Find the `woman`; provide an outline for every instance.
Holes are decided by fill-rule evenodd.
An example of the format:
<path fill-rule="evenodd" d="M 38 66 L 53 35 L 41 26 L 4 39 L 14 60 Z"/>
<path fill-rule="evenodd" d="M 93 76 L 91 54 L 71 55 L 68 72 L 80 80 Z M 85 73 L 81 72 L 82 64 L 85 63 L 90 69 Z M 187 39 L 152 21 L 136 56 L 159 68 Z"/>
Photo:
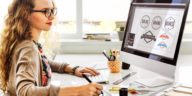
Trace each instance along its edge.
<path fill-rule="evenodd" d="M 46 57 L 43 53 L 42 47 L 38 42 L 41 31 L 48 31 L 50 28 L 56 12 L 54 4 L 52 0 L 14 0 L 8 11 L 8 15 L 5 22 L 5 28 L 2 34 L 1 40 L 0 53 L 0 70 L 1 88 L 7 95 L 14 96 L 96 96 L 100 94 L 102 89 L 101 85 L 94 83 L 89 84 L 81 86 L 73 87 L 58 87 L 50 84 L 51 74 L 52 71 L 63 73 L 70 73 L 81 77 L 83 73 L 89 73 L 93 75 L 98 75 L 99 73 L 93 69 L 89 68 L 70 67 L 68 64 L 60 64 L 50 61 L 48 61 Z"/>

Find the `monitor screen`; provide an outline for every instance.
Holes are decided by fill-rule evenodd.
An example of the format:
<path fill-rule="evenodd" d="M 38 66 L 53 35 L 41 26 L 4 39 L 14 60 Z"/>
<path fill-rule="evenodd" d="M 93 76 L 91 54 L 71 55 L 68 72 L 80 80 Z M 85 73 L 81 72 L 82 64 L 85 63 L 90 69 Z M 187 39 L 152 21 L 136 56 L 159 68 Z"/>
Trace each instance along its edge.
<path fill-rule="evenodd" d="M 132 10 L 134 10 L 133 11 L 129 19 L 131 20 L 127 26 L 127 31 L 123 46 L 126 51 L 130 53 L 148 58 L 175 65 L 174 57 L 175 55 L 177 45 L 181 27 L 184 13 L 185 9 L 181 7 L 176 8 L 172 7 L 173 8 L 167 7 L 155 7 L 137 6 L 135 5 Z"/>

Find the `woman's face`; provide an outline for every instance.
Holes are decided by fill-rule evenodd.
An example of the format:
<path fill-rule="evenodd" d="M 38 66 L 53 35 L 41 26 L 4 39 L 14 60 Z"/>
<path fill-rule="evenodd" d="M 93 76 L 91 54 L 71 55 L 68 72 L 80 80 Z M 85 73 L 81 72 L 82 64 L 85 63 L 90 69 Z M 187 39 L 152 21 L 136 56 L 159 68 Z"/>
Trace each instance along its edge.
<path fill-rule="evenodd" d="M 52 22 L 53 18 L 54 20 L 54 16 L 53 14 L 50 16 L 48 16 L 44 13 L 46 12 L 36 12 L 39 11 L 45 11 L 45 10 L 47 11 L 54 8 L 52 0 L 34 0 L 35 6 L 30 16 L 30 21 L 32 26 L 32 30 L 43 31 L 41 30 L 47 31 L 51 28 Z"/>

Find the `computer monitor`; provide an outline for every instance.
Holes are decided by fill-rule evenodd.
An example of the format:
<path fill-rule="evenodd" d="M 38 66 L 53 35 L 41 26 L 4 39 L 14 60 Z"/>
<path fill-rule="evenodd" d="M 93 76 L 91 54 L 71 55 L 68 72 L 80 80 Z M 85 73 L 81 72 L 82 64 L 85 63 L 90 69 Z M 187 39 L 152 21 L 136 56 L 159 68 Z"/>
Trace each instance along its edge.
<path fill-rule="evenodd" d="M 121 52 L 121 58 L 123 63 L 123 67 L 126 64 L 135 65 L 142 68 L 155 72 L 159 74 L 167 77 L 174 78 L 174 76 L 177 60 L 181 42 L 182 37 L 189 4 L 190 0 L 133 0 L 130 9 L 126 26 L 125 33 L 122 45 Z"/>

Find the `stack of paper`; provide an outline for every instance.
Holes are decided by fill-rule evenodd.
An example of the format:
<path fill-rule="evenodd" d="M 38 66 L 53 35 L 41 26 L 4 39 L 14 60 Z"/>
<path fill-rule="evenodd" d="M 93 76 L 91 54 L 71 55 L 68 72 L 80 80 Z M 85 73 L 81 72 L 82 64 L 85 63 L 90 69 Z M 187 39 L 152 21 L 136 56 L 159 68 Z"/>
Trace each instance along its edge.
<path fill-rule="evenodd" d="M 84 35 L 83 39 L 94 40 L 106 40 L 110 41 L 111 39 L 110 38 L 110 34 L 108 33 L 90 33 L 88 34 L 89 33 L 85 34 L 85 37 Z"/>

